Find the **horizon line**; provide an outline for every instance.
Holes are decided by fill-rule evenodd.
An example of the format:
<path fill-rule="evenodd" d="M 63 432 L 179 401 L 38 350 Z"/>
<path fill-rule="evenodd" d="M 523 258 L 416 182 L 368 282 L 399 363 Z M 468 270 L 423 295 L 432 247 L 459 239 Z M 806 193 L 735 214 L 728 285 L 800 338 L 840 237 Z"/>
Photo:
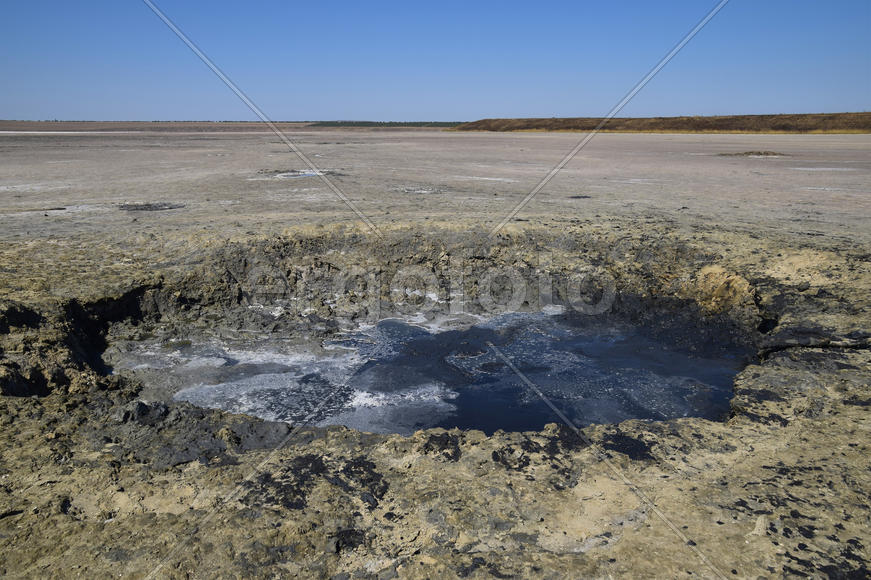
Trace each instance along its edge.
<path fill-rule="evenodd" d="M 387 124 L 416 123 L 460 124 L 483 120 L 498 119 L 602 119 L 602 116 L 518 116 L 516 117 L 482 117 L 471 120 L 444 120 L 422 119 L 388 120 L 362 119 L 320 119 L 298 120 L 276 120 L 275 123 L 382 123 Z M 10 119 L 0 118 L 0 122 L 91 123 L 246 123 L 263 124 L 259 119 L 62 119 L 58 118 L 32 119 Z M 794 113 L 746 113 L 712 114 L 651 115 L 639 116 L 613 117 L 612 120 L 621 119 L 650 119 L 697 118 L 775 116 L 816 115 L 837 115 L 868 114 L 869 110 L 853 111 L 808 112 Z"/>

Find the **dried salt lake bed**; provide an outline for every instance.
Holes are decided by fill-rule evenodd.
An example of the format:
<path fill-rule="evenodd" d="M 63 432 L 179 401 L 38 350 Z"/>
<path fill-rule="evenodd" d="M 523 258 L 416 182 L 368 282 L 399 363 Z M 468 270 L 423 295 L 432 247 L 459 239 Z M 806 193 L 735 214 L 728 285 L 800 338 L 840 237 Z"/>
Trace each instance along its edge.
<path fill-rule="evenodd" d="M 327 577 L 685 577 L 689 575 L 869 577 L 869 500 L 871 249 L 869 135 L 599 135 L 489 244 L 486 235 L 577 142 L 581 135 L 315 130 L 294 132 L 293 137 L 384 233 L 385 242 L 370 234 L 316 175 L 290 179 L 273 176 L 305 169 L 272 134 L 173 133 L 0 135 L 0 189 L 5 195 L 0 218 L 0 384 L 27 396 L 2 396 L 2 483 L 0 490 L 0 574 L 144 577 L 163 561 L 174 575 L 250 577 L 255 566 L 272 574 Z M 461 411 L 497 410 L 500 427 L 510 429 L 497 389 L 516 399 L 529 394 L 486 351 L 489 339 L 564 409 L 593 410 L 557 393 L 554 384 L 582 384 L 579 360 L 601 365 L 618 357 L 615 324 L 584 344 L 582 332 L 562 340 L 559 318 L 498 330 L 459 328 L 474 344 L 466 359 L 451 358 L 446 333 L 427 335 L 400 325 L 391 331 L 396 354 L 375 357 L 383 328 L 362 328 L 335 344 L 299 346 L 307 332 L 321 339 L 358 304 L 331 301 L 326 273 L 373 265 L 387 280 L 401 265 L 422 264 L 447 277 L 447 255 L 477 258 L 476 268 L 511 266 L 530 273 L 551 253 L 555 270 L 581 262 L 610 268 L 621 297 L 659 296 L 678 305 L 654 321 L 686 314 L 688 306 L 735 320 L 761 348 L 752 363 L 722 384 L 684 370 L 663 372 L 643 359 L 652 381 L 689 375 L 712 406 L 733 390 L 727 422 L 690 417 L 664 421 L 633 420 L 585 427 L 586 445 L 569 429 L 553 424 L 538 432 L 420 431 L 411 436 L 371 434 L 339 426 L 299 428 L 169 401 L 175 393 L 277 376 L 299 382 L 309 373 L 312 392 L 359 377 L 319 421 L 367 417 L 370 429 L 398 397 L 366 385 L 396 376 L 442 383 L 439 400 L 453 408 L 431 422 L 463 418 Z M 283 317 L 250 308 L 238 292 L 277 260 L 289 279 L 288 297 L 301 298 Z M 128 351 L 131 368 L 106 376 L 99 362 L 106 338 L 142 339 L 155 328 L 166 335 Z M 638 362 L 648 339 L 666 355 L 688 339 L 629 334 L 623 354 Z M 209 342 L 193 338 L 250 329 L 277 340 Z M 688 368 L 707 357 L 729 370 L 734 353 L 689 352 Z M 441 349 L 426 368 L 410 357 L 412 348 Z M 547 358 L 527 353 L 538 338 L 548 341 Z M 470 403 L 462 393 L 488 393 L 485 406 Z M 639 380 L 639 369 L 621 361 L 611 365 Z M 661 399 L 683 414 L 687 399 Z M 532 396 L 519 416 L 535 416 Z M 461 370 L 481 379 L 459 385 Z M 672 517 L 681 538 L 657 516 Z M 28 392 L 36 379 L 50 394 Z M 753 151 L 775 151 L 779 156 L 747 157 Z M 618 402 L 632 398 L 613 385 Z M 163 392 L 152 379 L 165 375 Z"/>

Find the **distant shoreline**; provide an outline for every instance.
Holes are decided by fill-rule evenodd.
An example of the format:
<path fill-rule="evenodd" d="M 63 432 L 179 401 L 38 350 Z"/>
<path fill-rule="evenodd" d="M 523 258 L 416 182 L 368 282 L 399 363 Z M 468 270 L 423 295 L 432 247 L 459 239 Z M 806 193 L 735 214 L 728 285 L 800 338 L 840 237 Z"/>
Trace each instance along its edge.
<path fill-rule="evenodd" d="M 247 133 L 254 132 L 271 133 L 270 127 L 264 123 L 252 121 L 80 121 L 46 121 L 0 120 L 0 133 L 123 133 L 146 132 L 186 132 Z M 275 126 L 282 131 L 346 129 L 394 130 L 441 130 L 459 125 L 461 123 L 425 122 L 379 122 L 357 121 L 308 121 L 304 122 L 274 122 Z"/>
<path fill-rule="evenodd" d="M 751 134 L 871 134 L 871 112 L 856 113 L 827 113 L 805 114 L 660 117 L 640 118 L 612 118 L 599 131 L 610 133 L 698 133 Z M 360 129 L 380 131 L 411 130 L 441 131 L 528 132 L 591 132 L 601 124 L 602 118 L 581 117 L 577 118 L 525 118 L 485 119 L 469 122 L 326 121 L 274 122 L 275 126 L 282 131 Z M 272 131 L 265 123 L 253 121 L 48 121 L 0 120 L 0 133 L 66 133 L 70 134 L 159 132 L 236 133 L 268 133 Z"/>
<path fill-rule="evenodd" d="M 871 133 L 871 113 L 835 113 L 764 115 L 700 116 L 637 118 L 614 118 L 607 121 L 600 130 L 604 132 L 653 133 L 770 133 L 774 134 L 817 133 Z M 581 118 L 541 118 L 485 119 L 462 124 L 452 129 L 458 131 L 521 132 L 591 132 L 601 124 L 602 118 Z"/>

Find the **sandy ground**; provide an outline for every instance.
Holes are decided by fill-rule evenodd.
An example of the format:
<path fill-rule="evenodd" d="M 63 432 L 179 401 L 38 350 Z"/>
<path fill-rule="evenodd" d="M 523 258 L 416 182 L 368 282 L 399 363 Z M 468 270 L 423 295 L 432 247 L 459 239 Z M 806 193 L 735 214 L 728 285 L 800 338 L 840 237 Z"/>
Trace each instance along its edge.
<path fill-rule="evenodd" d="M 260 232 L 302 224 L 357 220 L 353 213 L 316 177 L 283 178 L 272 173 L 306 168 L 282 143 L 271 134 L 173 134 L 148 132 L 132 134 L 0 134 L 0 239 L 4 242 L 83 235 L 120 236 L 182 230 L 219 229 L 229 235 L 254 230 Z M 627 217 L 661 217 L 690 226 L 715 220 L 725 226 L 763 228 L 867 242 L 871 217 L 871 135 L 764 136 L 738 135 L 637 135 L 599 134 L 517 217 L 539 223 L 601 215 Z M 288 134 L 310 157 L 376 225 L 462 219 L 472 228 L 488 229 L 511 210 L 581 138 L 572 134 L 464 134 L 436 131 L 321 130 Z M 117 209 L 120 204 L 160 201 L 185 205 L 176 211 L 130 213 Z M 750 151 L 774 151 L 783 156 L 765 158 L 720 155 Z"/>

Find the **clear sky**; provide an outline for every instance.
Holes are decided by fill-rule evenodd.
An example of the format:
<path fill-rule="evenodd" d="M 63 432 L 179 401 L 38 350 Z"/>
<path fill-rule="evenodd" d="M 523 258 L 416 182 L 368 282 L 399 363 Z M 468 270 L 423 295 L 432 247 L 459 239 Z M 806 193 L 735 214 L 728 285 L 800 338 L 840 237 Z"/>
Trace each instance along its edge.
<path fill-rule="evenodd" d="M 274 120 L 470 120 L 486 117 L 604 116 L 634 84 L 717 3 L 713 0 L 521 1 L 341 2 L 155 0 L 157 5 Z M 129 120 L 252 120 L 256 118 L 140 0 L 91 0 L 87 1 L 3 0 L 0 29 L 0 119 Z M 623 116 L 871 111 L 871 0 L 731 0 L 697 37 L 623 110 Z"/>

